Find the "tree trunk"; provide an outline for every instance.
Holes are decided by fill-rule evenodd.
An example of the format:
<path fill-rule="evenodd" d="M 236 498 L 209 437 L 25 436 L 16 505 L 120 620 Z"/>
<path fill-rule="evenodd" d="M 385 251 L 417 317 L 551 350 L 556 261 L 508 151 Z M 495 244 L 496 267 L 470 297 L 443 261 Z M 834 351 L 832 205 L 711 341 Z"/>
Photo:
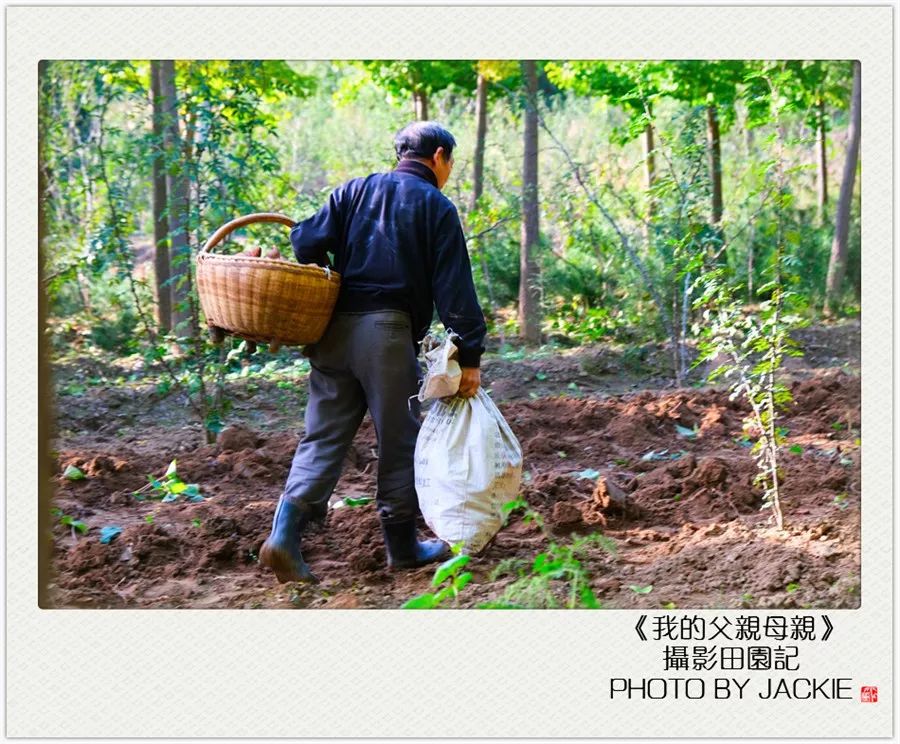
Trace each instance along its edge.
<path fill-rule="evenodd" d="M 194 173 L 194 157 L 196 130 L 196 115 L 188 111 L 184 118 L 184 136 L 182 142 L 182 149 L 185 177 L 187 185 L 187 203 L 189 209 L 191 204 L 200 204 L 202 198 L 200 185 Z M 193 239 L 195 245 L 200 245 L 203 239 L 201 236 L 202 226 L 198 224 Z M 188 231 L 188 243 L 192 240 Z M 219 193 L 224 197 L 225 191 Z"/>
<path fill-rule="evenodd" d="M 538 345 L 541 339 L 540 294 L 538 275 L 537 253 L 539 229 L 538 194 L 538 146 L 537 85 L 536 62 L 523 60 L 522 67 L 526 90 L 526 109 L 524 119 L 524 142 L 521 249 L 520 260 L 519 313 L 520 335 L 527 344 Z"/>
<path fill-rule="evenodd" d="M 818 213 L 818 221 L 820 226 L 824 225 L 827 218 L 827 169 L 826 146 L 825 117 L 824 103 L 820 95 L 817 99 L 817 124 L 816 133 L 817 167 Z"/>
<path fill-rule="evenodd" d="M 711 224 L 717 225 L 721 222 L 723 208 L 722 191 L 722 174 L 720 138 L 716 107 L 712 104 L 706 107 L 707 117 L 707 127 L 709 174 L 712 190 L 712 205 Z"/>
<path fill-rule="evenodd" d="M 838 304 L 846 270 L 850 215 L 859 153 L 861 117 L 861 71 L 859 61 L 853 61 L 853 83 L 851 99 L 847 154 L 844 166 L 835 221 L 835 229 L 827 277 L 824 313 L 829 316 Z"/>
<path fill-rule="evenodd" d="M 164 137 L 167 165 L 166 186 L 169 202 L 169 219 L 172 275 L 171 279 L 172 329 L 178 336 L 186 336 L 191 334 L 191 312 L 190 303 L 191 281 L 191 256 L 188 234 L 189 224 L 188 177 L 183 157 L 182 143 L 179 131 L 174 60 L 161 60 L 160 65 L 160 80 L 164 117 Z"/>
<path fill-rule="evenodd" d="M 415 111 L 415 116 L 417 120 L 424 121 L 428 120 L 428 100 L 427 93 L 421 90 L 416 90 L 413 92 L 413 96 Z"/>
<path fill-rule="evenodd" d="M 483 74 L 479 73 L 477 78 L 476 95 L 476 138 L 473 156 L 473 188 L 470 205 L 470 212 L 474 212 L 477 208 L 477 204 L 483 192 L 483 172 L 487 122 L 487 82 Z M 496 313 L 496 309 L 485 248 L 484 241 L 478 240 L 477 245 L 479 259 L 488 294 L 492 318 Z"/>
<path fill-rule="evenodd" d="M 647 207 L 646 218 L 644 224 L 644 236 L 646 242 L 649 246 L 651 237 L 651 226 L 656 210 L 655 198 L 652 196 L 651 191 L 655 182 L 655 168 L 654 137 L 652 124 L 648 123 L 644 130 L 642 139 L 644 154 L 645 176 L 645 186 L 647 193 Z"/>
<path fill-rule="evenodd" d="M 476 137 L 473 158 L 474 163 L 473 174 L 473 189 L 470 209 L 474 212 L 478 200 L 481 196 L 483 191 L 483 173 L 487 120 L 487 84 L 483 74 L 479 73 L 477 78 L 476 97 Z"/>
<path fill-rule="evenodd" d="M 160 332 L 164 334 L 171 332 L 172 309 L 170 283 L 171 271 L 168 240 L 169 225 L 166 211 L 167 199 L 165 158 L 163 152 L 163 144 L 164 121 L 162 105 L 160 77 L 160 62 L 151 59 L 151 83 L 153 130 L 155 145 L 160 151 L 153 161 L 153 194 L 154 240 L 155 251 L 154 256 L 155 282 L 157 305 L 157 321 Z"/>

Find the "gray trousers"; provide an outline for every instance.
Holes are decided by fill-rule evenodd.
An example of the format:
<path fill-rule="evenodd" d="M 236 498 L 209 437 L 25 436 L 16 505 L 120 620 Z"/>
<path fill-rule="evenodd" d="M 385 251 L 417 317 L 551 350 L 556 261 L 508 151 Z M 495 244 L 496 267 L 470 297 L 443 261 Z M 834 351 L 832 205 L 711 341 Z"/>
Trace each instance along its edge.
<path fill-rule="evenodd" d="M 310 363 L 309 396 L 305 418 L 305 433 L 296 450 L 282 497 L 313 514 L 323 514 L 341 473 L 344 457 L 368 409 L 373 421 L 378 441 L 378 465 L 376 505 L 379 516 L 386 523 L 415 519 L 419 511 L 414 484 L 414 450 L 420 424 L 418 399 L 409 397 L 417 394 L 420 372 L 412 339 L 410 315 L 402 311 L 384 310 L 364 313 L 335 313 L 321 341 L 307 348 Z"/>

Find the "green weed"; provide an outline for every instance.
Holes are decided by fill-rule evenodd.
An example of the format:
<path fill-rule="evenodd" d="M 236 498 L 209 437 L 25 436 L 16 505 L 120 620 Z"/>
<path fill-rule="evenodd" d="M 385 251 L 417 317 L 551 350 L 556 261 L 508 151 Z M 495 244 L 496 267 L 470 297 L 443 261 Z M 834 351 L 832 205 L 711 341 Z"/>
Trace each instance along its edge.
<path fill-rule="evenodd" d="M 461 591 L 468 585 L 472 578 L 472 573 L 463 570 L 470 561 L 470 556 L 461 553 L 461 544 L 452 547 L 455 555 L 437 567 L 431 582 L 432 587 L 437 591 L 422 594 L 412 598 L 402 605 L 401 609 L 432 609 L 440 607 L 442 603 L 451 599 L 456 601 Z"/>
<path fill-rule="evenodd" d="M 173 459 L 161 479 L 148 474 L 148 484 L 133 492 L 131 496 L 141 501 L 148 497 L 155 499 L 160 498 L 162 503 L 168 503 L 183 498 L 190 502 L 199 502 L 205 500 L 200 492 L 198 484 L 187 484 L 182 481 L 177 472 L 177 460 Z"/>

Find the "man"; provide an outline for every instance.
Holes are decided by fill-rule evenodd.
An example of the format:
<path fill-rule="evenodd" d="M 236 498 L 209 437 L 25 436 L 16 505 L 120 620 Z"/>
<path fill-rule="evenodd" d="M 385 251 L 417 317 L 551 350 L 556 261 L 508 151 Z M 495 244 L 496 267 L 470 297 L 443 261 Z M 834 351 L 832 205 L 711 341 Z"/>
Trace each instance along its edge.
<path fill-rule="evenodd" d="M 457 336 L 458 358 L 462 371 L 459 396 L 473 397 L 480 385 L 480 361 L 486 329 L 474 287 L 465 240 L 456 208 L 441 192 L 452 171 L 455 140 L 449 132 L 433 122 L 416 122 L 402 129 L 394 139 L 398 163 L 393 171 L 351 180 L 336 189 L 320 212 L 293 227 L 290 238 L 299 263 L 331 264 L 343 277 L 334 315 L 322 339 L 307 350 L 311 365 L 305 434 L 299 444 L 273 522 L 272 532 L 260 550 L 260 562 L 274 571 L 279 581 L 317 581 L 302 556 L 299 537 L 312 520 L 323 520 L 347 450 L 367 410 L 373 419 L 378 441 L 378 472 L 376 501 L 390 568 L 412 568 L 449 557 L 449 548 L 440 540 L 419 541 L 416 536 L 417 498 L 415 490 L 413 456 L 420 423 L 417 399 L 419 344 L 429 329 L 435 305 L 442 323 Z"/>

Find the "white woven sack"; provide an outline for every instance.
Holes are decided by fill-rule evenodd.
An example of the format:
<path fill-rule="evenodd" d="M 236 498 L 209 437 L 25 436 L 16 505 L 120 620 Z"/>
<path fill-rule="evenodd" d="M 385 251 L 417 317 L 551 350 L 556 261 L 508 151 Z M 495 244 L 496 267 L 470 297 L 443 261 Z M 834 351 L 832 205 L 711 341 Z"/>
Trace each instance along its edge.
<path fill-rule="evenodd" d="M 434 401 L 419 432 L 415 452 L 415 484 L 421 511 L 427 524 L 438 537 L 450 544 L 463 543 L 463 552 L 476 553 L 483 549 L 503 524 L 503 505 L 517 496 L 521 480 L 522 464 L 521 446 L 496 406 L 484 390 L 480 388 L 474 397 L 465 399 L 457 397 Z"/>

